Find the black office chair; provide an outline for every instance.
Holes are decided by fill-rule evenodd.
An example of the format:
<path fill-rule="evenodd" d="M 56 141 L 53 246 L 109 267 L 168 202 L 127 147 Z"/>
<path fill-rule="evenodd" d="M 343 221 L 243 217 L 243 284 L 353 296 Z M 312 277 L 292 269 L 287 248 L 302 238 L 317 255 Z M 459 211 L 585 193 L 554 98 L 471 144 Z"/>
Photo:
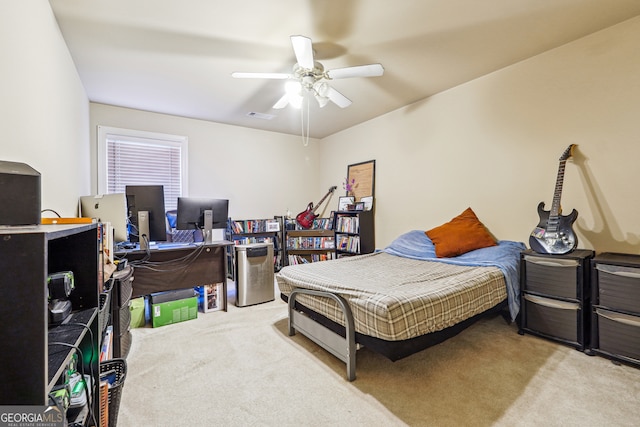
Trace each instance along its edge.
<path fill-rule="evenodd" d="M 166 212 L 167 226 L 167 242 L 174 242 L 187 243 L 202 242 L 203 240 L 202 231 L 197 229 L 191 230 L 177 230 L 177 210 L 170 210 Z"/>

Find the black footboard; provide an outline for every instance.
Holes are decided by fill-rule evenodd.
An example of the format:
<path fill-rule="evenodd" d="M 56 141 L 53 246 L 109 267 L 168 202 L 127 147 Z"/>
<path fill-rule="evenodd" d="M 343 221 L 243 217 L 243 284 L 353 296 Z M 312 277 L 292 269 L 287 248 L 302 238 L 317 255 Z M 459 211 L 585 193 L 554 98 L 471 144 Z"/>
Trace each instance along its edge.
<path fill-rule="evenodd" d="M 446 329 L 406 340 L 396 341 L 389 341 L 355 332 L 355 342 L 394 361 L 398 360 L 442 342 L 458 334 L 481 318 L 488 316 L 495 315 L 508 308 L 506 300 L 485 312 L 479 314 L 463 321 Z M 294 300 L 293 303 L 293 309 L 305 313 L 307 317 L 329 329 L 346 339 L 345 327 L 310 309 Z M 281 297 L 285 302 L 289 302 L 289 298 L 285 295 L 281 293 Z M 324 292 L 322 296 L 328 296 Z"/>

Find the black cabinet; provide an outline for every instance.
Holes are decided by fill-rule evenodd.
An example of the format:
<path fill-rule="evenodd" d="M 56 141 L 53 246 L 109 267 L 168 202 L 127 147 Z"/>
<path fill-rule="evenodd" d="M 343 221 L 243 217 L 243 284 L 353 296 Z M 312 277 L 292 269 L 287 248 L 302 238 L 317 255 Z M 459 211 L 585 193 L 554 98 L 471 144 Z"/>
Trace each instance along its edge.
<path fill-rule="evenodd" d="M 114 272 L 111 279 L 112 283 L 111 294 L 112 292 L 111 305 L 111 316 L 113 329 L 112 334 L 113 339 L 112 350 L 114 358 L 126 358 L 129 352 L 132 341 L 132 336 L 130 330 L 131 317 L 130 304 L 133 288 L 132 286 L 134 278 L 134 268 L 129 265 L 123 269 Z"/>
<path fill-rule="evenodd" d="M 336 253 L 337 257 L 356 255 L 371 253 L 375 250 L 375 236 L 373 210 L 366 211 L 340 211 L 334 212 L 334 218 L 333 222 L 335 231 L 335 235 Z"/>
<path fill-rule="evenodd" d="M 92 377 L 94 385 L 98 383 L 100 334 L 98 316 L 100 279 L 99 272 L 99 241 L 96 223 L 80 225 L 45 225 L 25 227 L 0 228 L 0 287 L 2 294 L 0 301 L 0 340 L 4 349 L 0 354 L 0 364 L 2 372 L 2 386 L 0 390 L 0 405 L 48 405 L 50 395 L 56 386 L 64 383 L 71 367 Z M 70 316 L 62 324 L 55 326 L 49 321 L 47 277 L 50 273 L 73 271 L 75 287 L 69 297 L 72 308 Z M 73 415 L 71 420 L 85 425 L 89 419 L 89 406 Z M 100 415 L 99 398 L 93 398 L 93 413 L 98 420 Z M 98 396 L 97 388 L 90 395 Z"/>
<path fill-rule="evenodd" d="M 591 344 L 591 352 L 613 359 L 625 362 L 640 367 L 640 255 L 613 253 L 603 253 L 592 259 L 592 308 L 591 319 L 592 323 Z"/>
<path fill-rule="evenodd" d="M 521 294 L 520 333 L 527 332 L 563 343 L 583 351 L 588 348 L 590 333 L 590 261 L 595 253 L 590 250 L 577 250 L 565 255 L 552 255 L 540 254 L 530 250 L 521 252 Z"/>

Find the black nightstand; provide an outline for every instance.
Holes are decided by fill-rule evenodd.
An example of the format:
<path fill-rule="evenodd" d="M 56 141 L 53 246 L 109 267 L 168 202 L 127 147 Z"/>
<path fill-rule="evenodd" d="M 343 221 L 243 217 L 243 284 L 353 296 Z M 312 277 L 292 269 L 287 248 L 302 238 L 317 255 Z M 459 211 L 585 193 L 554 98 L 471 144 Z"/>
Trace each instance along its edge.
<path fill-rule="evenodd" d="M 590 329 L 590 261 L 594 255 L 593 251 L 580 249 L 564 255 L 555 255 L 541 254 L 530 250 L 522 251 L 521 256 L 520 285 L 521 284 L 520 334 L 529 333 L 572 346 L 581 351 L 589 349 Z"/>
<path fill-rule="evenodd" d="M 593 353 L 640 367 L 640 255 L 613 253 L 601 253 L 592 260 L 592 278 L 591 349 Z"/>

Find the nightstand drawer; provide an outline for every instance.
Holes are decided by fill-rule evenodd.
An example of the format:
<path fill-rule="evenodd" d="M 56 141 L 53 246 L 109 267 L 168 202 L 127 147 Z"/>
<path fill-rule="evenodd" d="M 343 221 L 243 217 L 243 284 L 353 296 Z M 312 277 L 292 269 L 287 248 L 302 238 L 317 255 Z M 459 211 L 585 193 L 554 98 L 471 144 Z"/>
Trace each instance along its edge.
<path fill-rule="evenodd" d="M 596 330 L 597 344 L 593 348 L 613 355 L 627 357 L 635 360 L 636 363 L 640 361 L 640 316 L 633 316 L 602 309 L 596 308 L 594 314 L 594 321 Z"/>
<path fill-rule="evenodd" d="M 627 267 L 614 265 L 602 264 L 597 264 L 596 267 L 598 275 L 597 288 L 598 286 L 595 304 L 614 309 L 636 313 L 640 313 L 640 268 Z"/>
<path fill-rule="evenodd" d="M 556 259 L 548 257 L 543 257 L 528 255 L 524 255 L 524 261 L 526 265 L 525 272 L 525 278 L 523 291 L 546 295 L 572 299 L 582 299 L 582 284 L 578 277 L 578 269 L 580 265 L 579 261 L 575 259 Z"/>
<path fill-rule="evenodd" d="M 524 320 L 523 329 L 540 333 L 552 338 L 558 338 L 582 345 L 584 344 L 582 337 L 583 324 L 582 323 L 582 309 L 579 303 L 562 301 L 531 295 L 524 295 Z"/>

